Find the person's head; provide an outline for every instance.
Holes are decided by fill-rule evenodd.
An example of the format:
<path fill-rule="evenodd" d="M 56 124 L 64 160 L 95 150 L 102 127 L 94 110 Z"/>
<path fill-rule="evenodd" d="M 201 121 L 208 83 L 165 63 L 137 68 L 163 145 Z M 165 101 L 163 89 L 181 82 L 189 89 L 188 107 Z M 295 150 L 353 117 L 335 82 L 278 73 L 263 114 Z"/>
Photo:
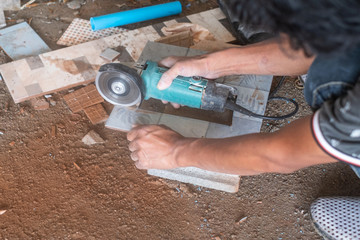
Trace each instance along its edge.
<path fill-rule="evenodd" d="M 229 5 L 239 22 L 246 25 L 256 26 L 276 34 L 285 33 L 291 38 L 291 44 L 294 49 L 303 49 L 309 55 L 323 53 L 334 53 L 343 51 L 349 49 L 355 45 L 360 43 L 360 0 L 228 0 Z"/>

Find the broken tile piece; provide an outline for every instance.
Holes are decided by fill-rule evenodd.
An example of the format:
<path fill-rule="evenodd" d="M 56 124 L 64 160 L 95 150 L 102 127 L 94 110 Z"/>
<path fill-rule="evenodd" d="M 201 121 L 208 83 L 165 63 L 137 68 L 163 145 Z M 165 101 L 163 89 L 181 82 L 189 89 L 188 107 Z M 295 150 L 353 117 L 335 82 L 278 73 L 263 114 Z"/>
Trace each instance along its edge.
<path fill-rule="evenodd" d="M 84 111 L 87 116 L 91 122 L 93 124 L 97 124 L 106 121 L 109 117 L 109 116 L 103 106 L 100 103 L 89 107 L 84 108 Z"/>
<path fill-rule="evenodd" d="M 118 57 L 122 54 L 110 48 L 106 48 L 108 49 L 105 49 L 105 51 L 101 53 L 100 57 L 101 57 L 106 60 L 112 62 L 118 58 Z"/>
<path fill-rule="evenodd" d="M 100 94 L 98 92 L 94 84 L 91 84 L 71 93 L 64 96 L 64 99 L 71 111 L 75 113 L 80 111 L 86 108 L 87 107 L 100 103 L 104 101 Z"/>
<path fill-rule="evenodd" d="M 105 142 L 100 136 L 100 135 L 93 130 L 92 130 L 89 132 L 83 137 L 82 142 L 87 145 L 100 144 Z"/>
<path fill-rule="evenodd" d="M 49 104 L 45 99 L 41 98 L 40 99 L 38 98 L 33 98 L 35 99 L 31 99 L 30 102 L 31 106 L 36 110 L 45 110 L 49 108 Z"/>

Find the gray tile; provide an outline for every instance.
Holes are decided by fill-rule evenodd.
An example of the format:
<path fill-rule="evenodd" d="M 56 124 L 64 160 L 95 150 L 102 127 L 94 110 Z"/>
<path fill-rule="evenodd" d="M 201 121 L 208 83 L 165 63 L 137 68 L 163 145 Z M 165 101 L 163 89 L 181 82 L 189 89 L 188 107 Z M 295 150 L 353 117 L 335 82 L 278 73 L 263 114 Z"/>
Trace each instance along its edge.
<path fill-rule="evenodd" d="M 158 124 L 163 124 L 169 127 L 175 131 L 186 137 L 196 137 L 198 138 L 205 137 L 209 124 L 209 122 L 188 118 L 182 117 L 166 114 L 162 114 Z"/>
<path fill-rule="evenodd" d="M 133 58 L 132 57 L 128 52 L 125 47 L 121 46 L 118 47 L 114 49 L 120 53 L 120 55 L 117 59 L 118 61 L 123 62 L 134 62 Z"/>
<path fill-rule="evenodd" d="M 96 73 L 92 67 L 88 60 L 85 56 L 83 56 L 78 58 L 73 59 L 73 61 L 77 68 L 79 72 L 82 76 L 85 81 L 88 81 L 96 78 Z"/>
<path fill-rule="evenodd" d="M 123 131 L 127 131 L 131 130 L 132 126 L 135 124 L 157 124 L 159 121 L 161 115 L 160 113 L 148 112 L 141 112 L 117 106 L 115 106 L 108 119 L 105 124 L 106 127 L 109 128 L 118 130 Z"/>
<path fill-rule="evenodd" d="M 175 22 L 182 23 L 191 23 L 191 21 L 186 17 L 183 17 L 175 19 L 177 21 Z"/>
<path fill-rule="evenodd" d="M 101 57 L 111 62 L 118 58 L 119 57 L 121 53 L 118 52 L 110 48 L 108 48 L 100 54 L 100 58 Z"/>
<path fill-rule="evenodd" d="M 30 57 L 25 59 L 31 70 L 33 70 L 44 67 L 44 65 L 40 57 L 38 56 L 32 56 L 34 57 Z"/>
<path fill-rule="evenodd" d="M 149 41 L 146 45 L 138 60 L 138 62 L 142 62 L 150 59 L 153 61 L 157 62 L 169 56 L 184 56 L 187 54 L 188 50 L 187 48 L 170 45 L 166 44 L 153 42 Z"/>
<path fill-rule="evenodd" d="M 43 92 L 39 84 L 37 83 L 33 84 L 30 85 L 26 86 L 25 87 L 26 91 L 28 94 L 28 96 L 33 96 L 39 94 L 41 94 Z"/>
<path fill-rule="evenodd" d="M 214 123 L 210 123 L 208 130 L 206 134 L 206 138 L 224 138 L 229 137 L 238 136 L 251 133 L 256 133 L 260 131 L 261 126 L 262 122 L 260 121 L 254 121 L 252 120 L 235 117 L 234 116 L 232 126 L 221 125 L 219 124 Z"/>
<path fill-rule="evenodd" d="M 204 187 L 218 190 L 233 193 L 238 191 L 240 178 L 238 175 L 225 174 L 221 173 L 212 172 L 193 167 L 186 168 L 180 168 L 169 170 L 165 170 L 149 169 L 148 174 L 168 179 L 196 185 Z"/>
<path fill-rule="evenodd" d="M 208 52 L 196 49 L 192 49 L 190 48 L 186 55 L 187 56 L 189 57 L 194 56 L 205 54 Z"/>
<path fill-rule="evenodd" d="M 239 105 L 257 114 L 262 115 L 265 113 L 269 92 L 245 87 L 234 86 L 237 90 L 238 96 L 236 102 Z M 262 121 L 262 119 L 258 118 L 251 117 L 238 112 L 234 112 L 234 117 L 246 118 L 249 119 L 257 121 Z"/>

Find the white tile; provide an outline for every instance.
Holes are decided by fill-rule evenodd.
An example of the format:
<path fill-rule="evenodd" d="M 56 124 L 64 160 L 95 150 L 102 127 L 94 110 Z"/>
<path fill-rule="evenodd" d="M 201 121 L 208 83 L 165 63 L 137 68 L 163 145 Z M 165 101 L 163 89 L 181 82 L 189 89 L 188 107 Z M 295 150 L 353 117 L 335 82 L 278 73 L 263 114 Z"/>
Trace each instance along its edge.
<path fill-rule="evenodd" d="M 162 170 L 152 169 L 148 170 L 148 174 L 168 179 L 182 182 L 213 189 L 233 193 L 238 191 L 240 178 L 238 175 L 234 175 L 214 172 L 212 172 L 192 167 L 186 168 L 180 168 L 169 170 Z"/>

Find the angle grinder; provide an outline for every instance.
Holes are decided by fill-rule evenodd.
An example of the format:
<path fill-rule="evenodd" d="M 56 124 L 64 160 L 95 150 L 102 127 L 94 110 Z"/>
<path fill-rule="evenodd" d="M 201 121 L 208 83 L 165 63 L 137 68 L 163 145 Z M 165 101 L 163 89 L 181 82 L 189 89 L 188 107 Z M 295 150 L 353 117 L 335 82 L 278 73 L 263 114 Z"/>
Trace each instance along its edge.
<path fill-rule="evenodd" d="M 128 106 L 139 105 L 142 100 L 147 100 L 152 98 L 176 103 L 193 108 L 223 112 L 225 108 L 226 102 L 230 100 L 235 101 L 236 97 L 236 89 L 230 86 L 214 82 L 198 76 L 190 77 L 179 76 L 174 79 L 170 87 L 164 90 L 158 90 L 157 85 L 162 75 L 167 69 L 159 66 L 156 62 L 146 60 L 145 64 L 138 64 L 134 63 L 130 64 L 110 63 L 101 66 L 97 75 L 95 83 L 98 91 L 105 100 L 115 105 Z"/>
<path fill-rule="evenodd" d="M 139 106 L 143 100 L 147 100 L 151 98 L 176 103 L 193 108 L 223 112 L 226 108 L 253 117 L 271 120 L 280 120 L 294 115 L 298 109 L 297 103 L 291 99 L 279 97 L 272 97 L 268 100 L 284 100 L 288 102 L 292 102 L 295 106 L 295 110 L 289 114 L 281 116 L 266 116 L 257 114 L 237 104 L 236 105 L 237 92 L 236 88 L 231 86 L 219 83 L 197 76 L 190 77 L 178 76 L 174 79 L 170 87 L 164 90 L 158 90 L 157 85 L 161 77 L 168 69 L 161 67 L 155 62 L 151 61 L 147 61 L 143 64 L 133 63 L 109 63 L 101 66 L 95 80 L 96 87 L 101 96 L 107 101 L 113 104 L 126 107 L 135 105 Z"/>

